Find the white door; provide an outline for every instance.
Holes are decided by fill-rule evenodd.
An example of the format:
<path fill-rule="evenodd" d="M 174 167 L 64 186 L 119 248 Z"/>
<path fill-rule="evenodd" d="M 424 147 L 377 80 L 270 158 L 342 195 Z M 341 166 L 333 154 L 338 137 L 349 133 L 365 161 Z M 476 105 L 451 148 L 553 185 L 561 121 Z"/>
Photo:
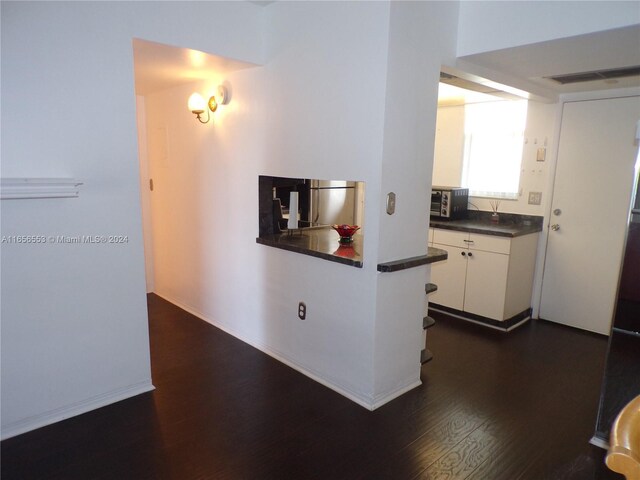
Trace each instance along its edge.
<path fill-rule="evenodd" d="M 636 123 L 640 117 L 640 96 L 564 103 L 557 165 L 542 287 L 540 318 L 603 334 L 609 334 L 612 317 L 627 219 L 632 191 L 637 148 L 635 144 Z"/>

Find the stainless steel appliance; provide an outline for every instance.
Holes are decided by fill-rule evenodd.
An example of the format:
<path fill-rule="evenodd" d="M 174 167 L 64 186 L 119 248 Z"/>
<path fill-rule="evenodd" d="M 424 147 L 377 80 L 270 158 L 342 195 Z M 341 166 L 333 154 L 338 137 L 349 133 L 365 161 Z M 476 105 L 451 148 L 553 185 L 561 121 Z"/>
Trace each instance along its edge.
<path fill-rule="evenodd" d="M 312 226 L 317 225 L 347 224 L 350 225 L 362 225 L 359 213 L 358 188 L 361 188 L 357 182 L 350 181 L 320 180 L 310 180 L 310 221 Z"/>
<path fill-rule="evenodd" d="M 468 204 L 468 188 L 453 187 L 447 186 L 432 186 L 430 216 L 445 219 L 451 219 L 462 218 L 466 216 Z"/>
<path fill-rule="evenodd" d="M 594 445 L 606 447 L 612 423 L 622 408 L 640 393 L 640 222 L 640 175 L 636 175 L 635 199 L 630 213 L 624 254 L 621 267 L 619 284 L 608 349 L 595 434 L 591 441 Z"/>

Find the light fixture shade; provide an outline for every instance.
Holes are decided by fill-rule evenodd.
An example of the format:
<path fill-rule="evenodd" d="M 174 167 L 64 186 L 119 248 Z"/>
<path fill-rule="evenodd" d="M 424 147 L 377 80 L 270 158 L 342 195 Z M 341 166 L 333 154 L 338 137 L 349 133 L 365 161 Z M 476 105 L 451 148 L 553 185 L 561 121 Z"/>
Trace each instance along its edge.
<path fill-rule="evenodd" d="M 188 107 L 191 112 L 196 114 L 200 114 L 204 112 L 206 107 L 206 103 L 204 99 L 200 94 L 196 92 L 191 95 L 188 100 Z"/>

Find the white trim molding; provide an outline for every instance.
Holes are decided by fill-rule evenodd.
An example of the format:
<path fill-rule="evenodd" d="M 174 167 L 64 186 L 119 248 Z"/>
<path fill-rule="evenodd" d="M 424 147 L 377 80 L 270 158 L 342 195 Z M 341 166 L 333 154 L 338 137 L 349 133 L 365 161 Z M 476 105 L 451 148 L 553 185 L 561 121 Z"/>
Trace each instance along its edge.
<path fill-rule="evenodd" d="M 2 426 L 1 437 L 1 441 L 9 438 L 82 414 L 126 399 L 147 392 L 153 391 L 155 389 L 150 379 L 126 387 L 115 390 L 69 405 L 40 414 L 28 417 Z"/>
<path fill-rule="evenodd" d="M 181 301 L 175 299 L 172 295 L 161 293 L 156 290 L 154 294 L 173 304 L 204 321 L 266 354 L 328 388 L 336 392 L 368 410 L 372 411 L 408 391 L 420 385 L 421 380 L 410 381 L 410 385 L 404 385 L 377 398 L 364 392 L 357 392 L 347 386 L 343 385 L 308 366 L 299 364 L 298 362 L 272 347 L 260 341 L 250 338 L 231 328 L 209 317 Z"/>
<path fill-rule="evenodd" d="M 75 198 L 79 196 L 79 187 L 82 183 L 73 178 L 2 178 L 0 181 L 0 199 L 31 199 L 54 198 Z"/>

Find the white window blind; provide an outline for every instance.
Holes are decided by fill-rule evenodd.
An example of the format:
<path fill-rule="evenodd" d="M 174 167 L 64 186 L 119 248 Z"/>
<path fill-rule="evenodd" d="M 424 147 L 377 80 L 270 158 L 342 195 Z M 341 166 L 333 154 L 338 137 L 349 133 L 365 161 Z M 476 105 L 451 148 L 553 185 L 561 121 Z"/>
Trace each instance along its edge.
<path fill-rule="evenodd" d="M 469 188 L 469 194 L 474 196 L 515 199 L 518 195 L 527 107 L 527 100 L 516 100 L 514 101 L 501 101 L 471 104 L 465 105 L 465 139 L 462 186 Z"/>

